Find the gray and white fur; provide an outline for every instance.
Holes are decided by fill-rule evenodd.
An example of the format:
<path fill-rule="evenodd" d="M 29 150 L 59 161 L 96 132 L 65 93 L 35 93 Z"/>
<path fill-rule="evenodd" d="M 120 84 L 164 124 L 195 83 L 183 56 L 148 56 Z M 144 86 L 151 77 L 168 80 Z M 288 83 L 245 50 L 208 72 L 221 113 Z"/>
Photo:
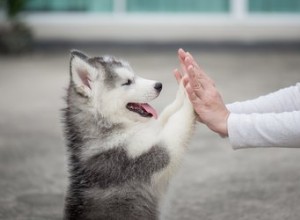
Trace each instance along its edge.
<path fill-rule="evenodd" d="M 181 82 L 175 101 L 164 110 L 156 120 L 156 112 L 147 103 L 156 98 L 161 90 L 162 84 L 155 81 L 145 79 L 137 76 L 127 62 L 109 56 L 99 57 L 89 57 L 81 52 L 73 50 L 71 54 L 70 67 L 70 82 L 67 92 L 66 100 L 67 104 L 63 114 L 69 161 L 69 185 L 66 197 L 64 220 L 154 220 L 159 219 L 159 206 L 167 187 L 170 178 L 178 166 L 182 157 L 193 130 L 195 119 L 194 111 Z"/>

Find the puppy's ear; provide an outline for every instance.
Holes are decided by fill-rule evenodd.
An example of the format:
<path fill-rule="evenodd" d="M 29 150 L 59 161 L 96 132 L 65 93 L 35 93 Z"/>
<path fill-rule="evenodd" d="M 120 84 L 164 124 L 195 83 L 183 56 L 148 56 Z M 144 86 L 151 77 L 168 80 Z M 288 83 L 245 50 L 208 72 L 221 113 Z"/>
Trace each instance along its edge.
<path fill-rule="evenodd" d="M 72 50 L 71 52 L 70 71 L 71 75 L 71 79 L 73 82 L 75 86 L 76 91 L 82 95 L 89 97 L 91 94 L 92 87 L 91 84 L 96 78 L 98 73 L 97 74 L 97 69 L 88 62 L 89 57 L 81 52 L 77 50 Z"/>

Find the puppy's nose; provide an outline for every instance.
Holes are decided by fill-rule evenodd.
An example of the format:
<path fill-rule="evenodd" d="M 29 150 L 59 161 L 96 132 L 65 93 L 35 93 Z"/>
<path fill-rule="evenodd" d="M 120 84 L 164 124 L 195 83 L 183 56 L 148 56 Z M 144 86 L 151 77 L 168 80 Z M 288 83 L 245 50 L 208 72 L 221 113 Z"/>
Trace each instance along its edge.
<path fill-rule="evenodd" d="M 156 82 L 154 87 L 159 93 L 162 89 L 162 83 L 157 82 L 157 84 Z"/>

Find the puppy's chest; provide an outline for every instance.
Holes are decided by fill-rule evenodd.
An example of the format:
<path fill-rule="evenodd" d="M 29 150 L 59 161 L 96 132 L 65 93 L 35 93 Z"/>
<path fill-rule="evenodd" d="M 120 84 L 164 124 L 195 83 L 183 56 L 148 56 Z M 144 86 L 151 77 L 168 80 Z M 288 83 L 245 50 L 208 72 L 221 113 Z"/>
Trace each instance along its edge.
<path fill-rule="evenodd" d="M 87 185 L 97 185 L 101 188 L 106 188 L 114 186 L 120 186 L 126 183 L 139 182 L 145 183 L 150 181 L 153 174 L 161 170 L 166 167 L 169 163 L 170 159 L 168 154 L 164 148 L 157 146 L 153 146 L 147 151 L 138 156 L 133 158 L 129 156 L 124 147 L 120 147 L 114 148 L 98 154 L 91 158 L 86 162 L 82 171 L 84 180 L 88 180 L 89 184 Z"/>
<path fill-rule="evenodd" d="M 135 128 L 127 138 L 126 143 L 126 150 L 129 157 L 134 158 L 138 157 L 143 154 L 151 150 L 151 148 L 156 147 L 154 146 L 164 148 L 160 139 L 158 130 L 153 129 L 152 127 L 148 128 Z"/>

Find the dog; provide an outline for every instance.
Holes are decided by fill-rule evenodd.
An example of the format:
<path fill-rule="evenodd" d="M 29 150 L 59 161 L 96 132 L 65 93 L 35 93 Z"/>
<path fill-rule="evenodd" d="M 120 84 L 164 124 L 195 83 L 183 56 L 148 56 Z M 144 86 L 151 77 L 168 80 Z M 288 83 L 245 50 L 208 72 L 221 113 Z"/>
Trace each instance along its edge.
<path fill-rule="evenodd" d="M 137 76 L 127 62 L 110 56 L 96 57 L 90 57 L 77 50 L 72 50 L 70 64 L 70 82 L 67 90 L 66 101 L 67 105 L 63 112 L 64 125 L 69 161 L 69 184 L 65 200 L 64 220 L 154 220 L 159 219 L 159 208 L 167 189 L 170 178 L 177 169 L 193 131 L 196 117 L 192 106 L 185 92 L 184 86 L 181 82 L 176 97 L 173 103 L 166 107 L 159 117 L 154 109 L 148 103 L 159 96 L 162 89 L 162 83 Z"/>

